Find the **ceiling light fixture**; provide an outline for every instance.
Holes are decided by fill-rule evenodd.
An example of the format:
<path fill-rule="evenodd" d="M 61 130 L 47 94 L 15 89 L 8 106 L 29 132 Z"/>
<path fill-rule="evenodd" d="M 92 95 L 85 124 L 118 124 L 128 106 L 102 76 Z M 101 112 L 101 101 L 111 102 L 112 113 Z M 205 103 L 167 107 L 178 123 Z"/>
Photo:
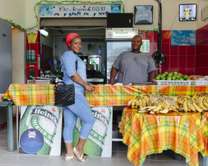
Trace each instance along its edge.
<path fill-rule="evenodd" d="M 39 31 L 41 35 L 45 36 L 46 38 L 48 36 L 48 32 L 44 29 L 40 29 Z"/>

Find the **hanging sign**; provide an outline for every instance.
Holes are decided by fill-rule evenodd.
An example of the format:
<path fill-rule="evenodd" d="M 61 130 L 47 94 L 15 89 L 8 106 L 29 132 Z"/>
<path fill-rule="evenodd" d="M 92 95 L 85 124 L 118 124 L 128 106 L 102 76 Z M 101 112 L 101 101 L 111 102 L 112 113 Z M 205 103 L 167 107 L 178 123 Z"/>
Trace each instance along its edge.
<path fill-rule="evenodd" d="M 60 17 L 106 17 L 107 15 L 107 13 L 121 13 L 122 9 L 121 8 L 121 4 L 114 4 L 92 5 L 57 5 L 45 4 L 41 4 L 39 8 L 39 16 L 43 18 L 51 17 L 55 18 Z"/>

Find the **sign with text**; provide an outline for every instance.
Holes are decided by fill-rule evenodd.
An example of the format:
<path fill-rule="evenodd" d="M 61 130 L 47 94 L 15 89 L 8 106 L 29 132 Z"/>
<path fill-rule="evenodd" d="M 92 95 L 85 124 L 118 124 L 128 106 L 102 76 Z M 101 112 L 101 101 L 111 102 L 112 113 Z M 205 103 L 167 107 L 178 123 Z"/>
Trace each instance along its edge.
<path fill-rule="evenodd" d="M 121 4 L 113 4 L 107 5 L 109 4 L 97 5 L 57 5 L 45 4 L 41 4 L 39 8 L 39 16 L 43 18 L 49 18 L 54 17 L 52 18 L 63 17 L 106 17 L 107 15 L 107 13 L 121 13 L 122 9 L 121 8 Z"/>
<path fill-rule="evenodd" d="M 49 106 L 45 105 L 43 106 L 21 106 L 21 115 L 19 133 L 19 138 L 20 152 L 28 154 L 47 155 L 55 156 L 59 156 L 61 153 L 61 139 L 62 117 L 62 112 L 61 108 L 54 106 Z"/>
<path fill-rule="evenodd" d="M 196 32 L 193 30 L 175 30 L 171 31 L 171 45 L 174 46 L 191 46 L 196 45 Z"/>
<path fill-rule="evenodd" d="M 106 107 L 108 106 L 104 107 L 92 107 L 92 115 L 94 116 L 95 120 L 95 122 L 91 130 L 88 138 L 85 145 L 84 150 L 85 153 L 90 156 L 110 157 L 111 157 L 112 151 L 112 114 L 113 108 L 111 107 Z M 76 125 L 76 127 L 74 131 L 74 144 L 78 144 L 77 143 L 79 139 L 79 132 L 81 128 L 81 124 L 79 120 Z"/>

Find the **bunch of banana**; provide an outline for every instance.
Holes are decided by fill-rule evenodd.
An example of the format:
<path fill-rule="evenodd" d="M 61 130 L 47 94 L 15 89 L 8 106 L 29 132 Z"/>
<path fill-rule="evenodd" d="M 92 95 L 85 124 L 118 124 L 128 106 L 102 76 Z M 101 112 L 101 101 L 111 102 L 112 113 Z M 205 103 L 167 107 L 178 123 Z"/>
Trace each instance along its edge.
<path fill-rule="evenodd" d="M 166 96 L 156 95 L 158 96 L 151 95 L 151 96 L 144 94 L 140 94 L 140 96 L 135 97 L 128 102 L 128 106 L 129 106 L 134 109 L 138 109 L 139 112 L 149 112 L 154 114 L 155 113 L 166 113 L 175 111 L 188 112 L 199 112 L 208 111 L 208 94 L 203 94 L 191 96 L 177 96 L 179 97 Z"/>
<path fill-rule="evenodd" d="M 208 96 L 206 95 L 195 95 L 191 97 L 189 96 L 182 97 L 178 98 L 177 104 L 179 105 L 180 109 L 181 110 L 187 112 L 202 112 L 208 110 Z M 181 102 L 182 100 L 184 102 Z M 181 101 L 179 101 L 180 99 Z"/>
<path fill-rule="evenodd" d="M 171 111 L 177 111 L 177 108 L 175 104 L 171 103 L 168 101 L 164 99 L 158 99 L 160 100 L 156 100 L 158 101 L 153 103 L 152 104 L 151 106 L 147 106 L 139 109 L 139 112 L 150 112 L 152 114 L 156 114 L 161 113 L 165 114 Z"/>
<path fill-rule="evenodd" d="M 139 106 L 139 102 L 137 98 L 138 97 L 136 97 L 132 99 L 128 102 L 128 106 L 132 108 L 133 109 L 137 109 Z"/>
<path fill-rule="evenodd" d="M 149 104 L 150 98 L 148 95 L 142 94 L 139 96 L 135 97 L 128 102 L 128 106 L 129 106 L 134 109 L 141 108 L 147 106 Z"/>

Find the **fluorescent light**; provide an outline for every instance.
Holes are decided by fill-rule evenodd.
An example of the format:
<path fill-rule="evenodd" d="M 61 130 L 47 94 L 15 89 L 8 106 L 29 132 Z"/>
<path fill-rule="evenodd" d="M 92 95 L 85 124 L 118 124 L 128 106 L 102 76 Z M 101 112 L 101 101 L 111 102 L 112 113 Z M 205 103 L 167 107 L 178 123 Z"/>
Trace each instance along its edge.
<path fill-rule="evenodd" d="M 48 32 L 44 29 L 40 29 L 39 31 L 41 35 L 45 36 L 46 38 L 48 36 Z"/>

